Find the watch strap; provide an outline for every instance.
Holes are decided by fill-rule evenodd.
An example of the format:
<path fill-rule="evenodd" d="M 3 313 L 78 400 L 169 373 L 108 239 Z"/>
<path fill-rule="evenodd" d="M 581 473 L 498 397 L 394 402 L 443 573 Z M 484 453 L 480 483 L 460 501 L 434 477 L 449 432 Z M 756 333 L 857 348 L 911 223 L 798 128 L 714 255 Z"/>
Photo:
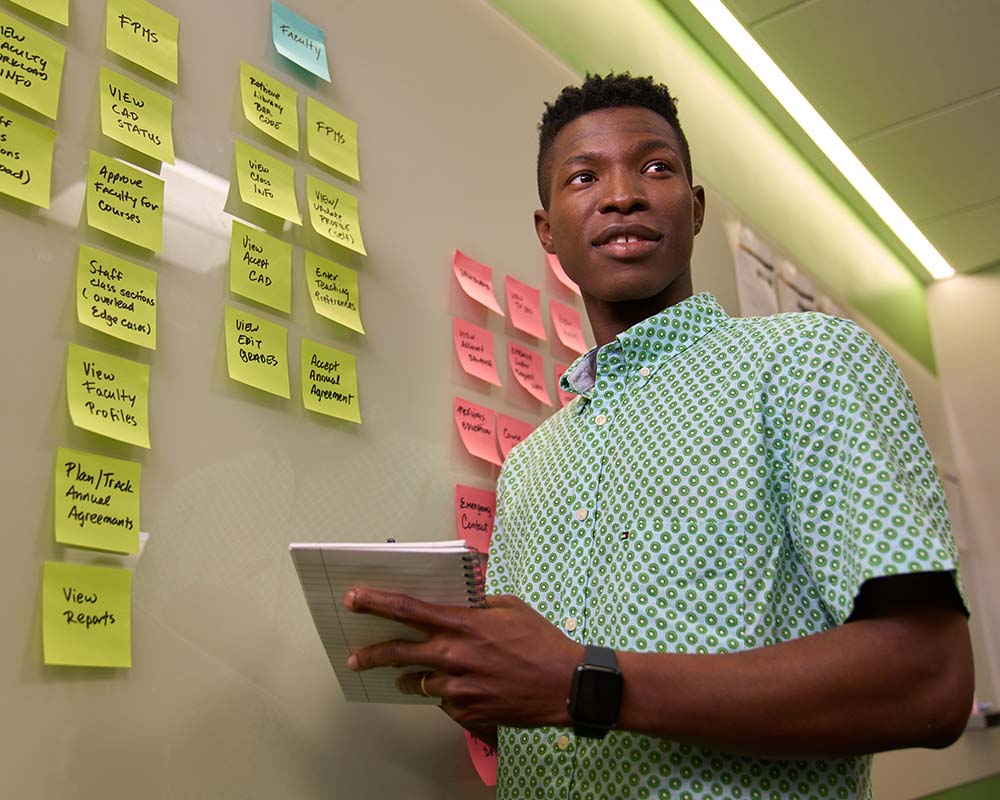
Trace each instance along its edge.
<path fill-rule="evenodd" d="M 618 666 L 615 651 L 611 648 L 593 645 L 585 645 L 585 650 L 582 663 L 618 671 Z"/>

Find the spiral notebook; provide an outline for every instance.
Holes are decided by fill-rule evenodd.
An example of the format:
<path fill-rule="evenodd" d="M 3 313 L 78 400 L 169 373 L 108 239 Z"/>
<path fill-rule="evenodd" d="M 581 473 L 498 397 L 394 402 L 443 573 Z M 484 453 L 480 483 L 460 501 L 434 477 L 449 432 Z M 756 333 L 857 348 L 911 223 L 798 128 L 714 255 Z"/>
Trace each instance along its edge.
<path fill-rule="evenodd" d="M 403 672 L 420 670 L 419 665 L 400 669 L 387 667 L 356 673 L 346 667 L 348 655 L 360 648 L 383 641 L 398 639 L 418 641 L 426 638 L 422 633 L 399 623 L 375 616 L 350 612 L 343 604 L 344 595 L 350 588 L 361 585 L 385 591 L 399 592 L 433 603 L 474 607 L 484 605 L 482 557 L 462 539 L 437 542 L 411 543 L 291 543 L 289 549 L 318 633 L 346 699 L 353 702 L 416 704 L 434 704 L 437 700 L 400 693 L 395 685 L 396 677 Z"/>

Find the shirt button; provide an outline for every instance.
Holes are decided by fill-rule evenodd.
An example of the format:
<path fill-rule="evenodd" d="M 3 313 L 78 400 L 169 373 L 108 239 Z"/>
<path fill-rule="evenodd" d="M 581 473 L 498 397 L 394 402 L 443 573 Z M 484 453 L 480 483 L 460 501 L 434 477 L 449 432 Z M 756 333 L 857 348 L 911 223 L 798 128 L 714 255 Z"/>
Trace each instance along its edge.
<path fill-rule="evenodd" d="M 559 750 L 564 751 L 568 749 L 570 745 L 570 737 L 564 734 L 560 736 L 557 740 L 557 746 Z"/>
<path fill-rule="evenodd" d="M 639 372 L 640 376 L 644 378 L 648 377 L 650 374 L 651 370 L 647 367 L 642 367 Z"/>
<path fill-rule="evenodd" d="M 595 417 L 594 421 L 597 426 L 603 426 L 608 420 L 607 416 L 603 414 L 600 414 Z"/>
<path fill-rule="evenodd" d="M 575 517 L 580 521 L 586 520 L 589 514 L 588 510 L 585 508 L 581 508 L 576 511 Z"/>
<path fill-rule="evenodd" d="M 567 617 L 564 622 L 564 626 L 565 630 L 571 633 L 575 631 L 577 627 L 577 620 L 573 617 Z"/>

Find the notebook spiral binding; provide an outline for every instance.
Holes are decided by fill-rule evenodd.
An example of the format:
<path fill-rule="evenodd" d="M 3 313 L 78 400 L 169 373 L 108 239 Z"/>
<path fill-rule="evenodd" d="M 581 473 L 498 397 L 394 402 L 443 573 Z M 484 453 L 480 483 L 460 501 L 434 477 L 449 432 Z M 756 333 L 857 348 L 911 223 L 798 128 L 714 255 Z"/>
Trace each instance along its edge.
<path fill-rule="evenodd" d="M 468 553 L 464 555 L 466 584 L 470 607 L 486 608 L 485 579 L 485 572 L 482 553 L 476 549 L 470 547 Z"/>

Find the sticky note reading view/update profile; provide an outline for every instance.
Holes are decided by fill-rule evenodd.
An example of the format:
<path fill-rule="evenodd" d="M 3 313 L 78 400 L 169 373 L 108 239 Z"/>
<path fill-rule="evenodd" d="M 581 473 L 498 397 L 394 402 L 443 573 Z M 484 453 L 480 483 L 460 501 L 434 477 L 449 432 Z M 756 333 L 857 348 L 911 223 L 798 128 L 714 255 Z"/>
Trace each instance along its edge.
<path fill-rule="evenodd" d="M 306 180 L 307 199 L 311 223 L 316 232 L 335 243 L 363 255 L 367 255 L 362 237 L 357 198 L 350 194 L 320 180 L 308 174 Z"/>
<path fill-rule="evenodd" d="M 174 148 L 172 130 L 173 103 L 171 99 L 125 76 L 102 66 L 100 70 L 99 93 L 101 122 L 104 135 L 139 152 L 166 163 L 174 164 Z"/>
<path fill-rule="evenodd" d="M 106 45 L 108 49 L 137 65 L 173 83 L 178 83 L 178 19 L 145 0 L 107 0 Z"/>
<path fill-rule="evenodd" d="M 59 42 L 44 35 L 20 20 L 0 11 L 0 92 L 27 107 L 51 119 L 57 119 L 60 88 L 66 48 Z"/>
<path fill-rule="evenodd" d="M 163 207 L 164 183 L 161 179 L 91 150 L 86 195 L 87 221 L 90 226 L 123 240 L 156 252 L 162 251 L 163 233 Z"/>
<path fill-rule="evenodd" d="M 150 367 L 146 365 L 70 343 L 67 362 L 67 396 L 71 419 L 76 426 L 116 440 L 146 448 L 150 447 L 149 432 L 148 395 Z"/>
<path fill-rule="evenodd" d="M 286 398 L 290 398 L 287 352 L 287 329 L 282 326 L 226 305 L 224 322 L 228 371 L 232 379 L 270 393 Z"/>
<path fill-rule="evenodd" d="M 55 537 L 58 542 L 71 546 L 104 550 L 122 553 L 136 553 L 139 549 L 139 528 L 141 464 L 91 453 L 58 448 L 55 469 Z"/>
<path fill-rule="evenodd" d="M 50 193 L 52 160 L 56 131 L 0 107 L 0 192 L 43 208 L 48 208 L 50 204 Z"/>
<path fill-rule="evenodd" d="M 246 203 L 272 215 L 292 222 L 296 224 L 302 224 L 294 186 L 294 167 L 251 146 L 237 139 L 235 146 L 237 180 L 241 199 Z"/>

